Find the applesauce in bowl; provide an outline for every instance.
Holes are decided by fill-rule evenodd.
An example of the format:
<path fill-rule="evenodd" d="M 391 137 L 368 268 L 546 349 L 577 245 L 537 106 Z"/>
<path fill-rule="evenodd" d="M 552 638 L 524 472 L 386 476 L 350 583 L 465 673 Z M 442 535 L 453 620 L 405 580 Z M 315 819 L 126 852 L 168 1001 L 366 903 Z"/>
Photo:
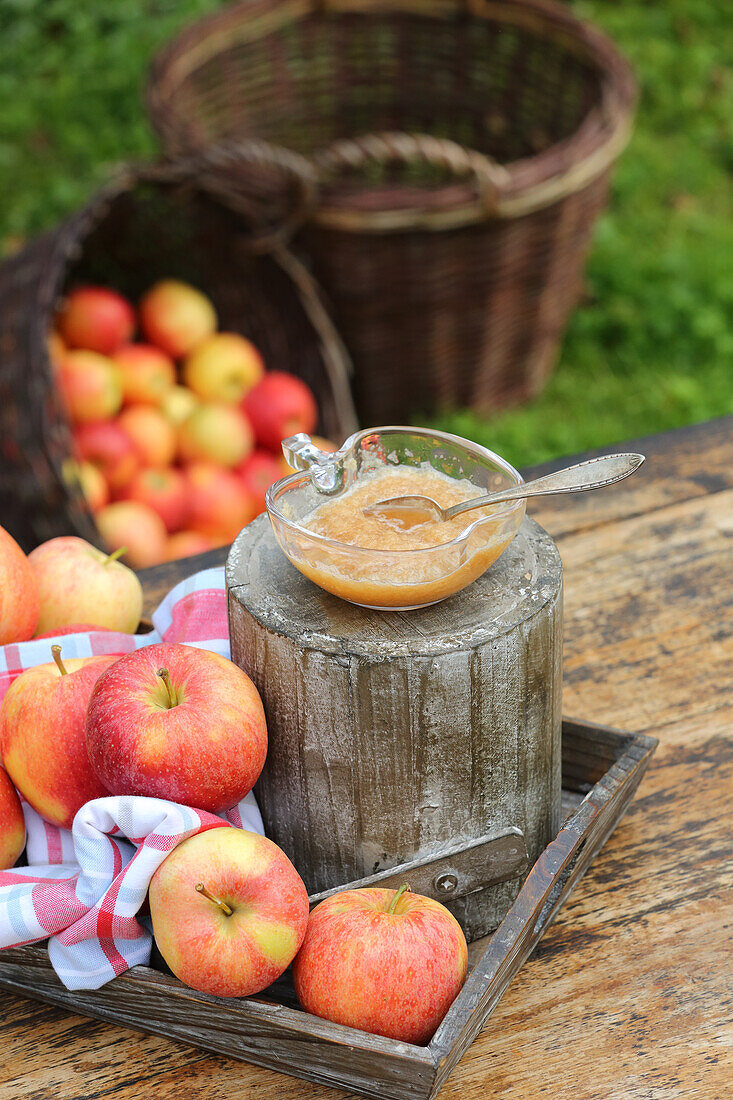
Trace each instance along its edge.
<path fill-rule="evenodd" d="M 306 435 L 284 441 L 283 448 L 290 465 L 303 470 L 272 485 L 266 495 L 267 510 L 278 543 L 296 569 L 322 588 L 359 606 L 380 610 L 409 610 L 433 604 L 463 589 L 493 564 L 516 534 L 525 512 L 524 500 L 490 506 L 448 521 L 432 521 L 406 528 L 396 519 L 363 515 L 365 505 L 400 495 L 427 494 L 444 507 L 522 483 L 521 475 L 498 455 L 468 440 L 438 431 L 397 426 L 372 429 L 355 434 L 335 453 L 318 452 Z"/>

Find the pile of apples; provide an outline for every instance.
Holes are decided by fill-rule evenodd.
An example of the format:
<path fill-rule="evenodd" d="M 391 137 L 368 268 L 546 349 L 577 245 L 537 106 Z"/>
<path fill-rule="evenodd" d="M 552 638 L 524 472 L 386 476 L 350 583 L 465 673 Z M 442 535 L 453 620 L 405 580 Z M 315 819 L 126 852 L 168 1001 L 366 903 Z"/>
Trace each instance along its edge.
<path fill-rule="evenodd" d="M 144 294 L 137 307 L 114 290 L 100 286 L 82 286 L 70 292 L 58 312 L 48 345 L 56 380 L 73 426 L 76 456 L 65 467 L 66 478 L 79 481 L 108 548 L 125 547 L 125 559 L 137 569 L 193 554 L 230 542 L 264 507 L 264 492 L 273 482 L 291 472 L 280 451 L 281 439 L 301 431 L 312 433 L 317 423 L 317 406 L 309 387 L 291 373 L 266 370 L 261 355 L 251 342 L 237 333 L 217 332 L 217 312 L 208 297 L 190 285 L 174 280 L 160 281 Z"/>
<path fill-rule="evenodd" d="M 209 828 L 181 842 L 153 873 L 148 894 L 153 933 L 160 952 L 174 974 L 191 988 L 222 997 L 244 997 L 264 990 L 292 964 L 295 991 L 305 1010 L 332 1021 L 407 1042 L 428 1042 L 459 991 L 467 973 L 467 946 L 461 927 L 445 907 L 408 889 L 358 889 L 336 893 L 309 911 L 307 888 L 286 854 L 268 838 L 211 819 Z M 266 760 L 268 737 L 262 700 L 250 678 L 228 659 L 195 647 L 161 642 L 127 654 L 64 660 L 62 645 L 49 643 L 49 661 L 18 674 L 0 704 L 0 869 L 12 867 L 25 847 L 25 828 L 19 793 L 48 823 L 69 829 L 84 803 L 109 794 L 161 798 L 215 813 L 237 804 L 254 787 Z M 0 644 L 43 635 L 64 635 L 72 623 L 93 615 L 114 626 L 139 618 L 143 598 L 137 576 L 121 562 L 74 537 L 53 539 L 26 556 L 11 536 L 0 527 Z"/>

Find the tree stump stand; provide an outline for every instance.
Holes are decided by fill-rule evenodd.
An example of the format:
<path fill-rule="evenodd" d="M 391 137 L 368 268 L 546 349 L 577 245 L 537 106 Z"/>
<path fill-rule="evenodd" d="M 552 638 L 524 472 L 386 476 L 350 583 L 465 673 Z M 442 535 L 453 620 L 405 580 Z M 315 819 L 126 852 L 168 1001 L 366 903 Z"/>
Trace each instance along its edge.
<path fill-rule="evenodd" d="M 395 868 L 417 890 L 443 900 L 459 919 L 469 940 L 488 933 L 503 919 L 527 871 L 559 830 L 561 806 L 561 737 L 562 565 L 554 542 L 538 524 L 527 518 L 513 542 L 490 570 L 461 593 L 432 607 L 410 612 L 374 612 L 355 607 L 325 592 L 303 577 L 281 553 L 264 514 L 243 530 L 232 547 L 226 567 L 232 658 L 252 678 L 263 698 L 269 733 L 269 752 L 256 792 L 268 835 L 288 853 L 313 896 L 363 879 L 392 884 Z"/>

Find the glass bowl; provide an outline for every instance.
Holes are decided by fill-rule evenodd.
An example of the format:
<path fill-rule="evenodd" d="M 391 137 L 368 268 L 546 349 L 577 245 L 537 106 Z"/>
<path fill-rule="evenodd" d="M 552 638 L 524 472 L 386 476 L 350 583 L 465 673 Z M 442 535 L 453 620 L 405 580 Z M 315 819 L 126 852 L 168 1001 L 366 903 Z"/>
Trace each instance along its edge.
<path fill-rule="evenodd" d="M 525 513 L 524 500 L 494 506 L 490 515 L 467 513 L 465 530 L 446 543 L 421 549 L 371 549 L 336 541 L 301 525 L 323 501 L 343 493 L 361 479 L 385 467 L 428 467 L 457 480 L 469 480 L 476 488 L 476 496 L 524 483 L 520 474 L 501 457 L 471 441 L 439 431 L 401 426 L 368 429 L 352 435 L 335 454 L 318 450 L 307 435 L 299 435 L 283 441 L 284 456 L 297 472 L 273 484 L 266 493 L 266 505 L 276 539 L 291 563 L 304 575 L 324 589 L 355 605 L 378 610 L 410 610 L 434 604 L 460 591 L 486 571 L 515 537 Z"/>

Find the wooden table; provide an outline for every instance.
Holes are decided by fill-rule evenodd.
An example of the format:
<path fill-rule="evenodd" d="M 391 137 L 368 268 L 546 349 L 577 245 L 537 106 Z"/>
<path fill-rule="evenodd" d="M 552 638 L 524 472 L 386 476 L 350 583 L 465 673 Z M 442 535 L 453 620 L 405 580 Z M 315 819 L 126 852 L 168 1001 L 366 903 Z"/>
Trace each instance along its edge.
<path fill-rule="evenodd" d="M 731 947 L 733 847 L 733 416 L 628 444 L 648 455 L 647 465 L 628 483 L 596 494 L 547 502 L 531 511 L 558 540 L 566 575 L 564 713 L 659 737 L 660 743 L 649 773 L 627 815 L 444 1088 L 440 1100 L 552 1098 L 556 1100 L 720 1100 L 733 1091 L 733 970 Z M 52 1007 L 0 993 L 1 1034 L 0 1100 L 137 1100 L 153 1096 L 158 1100 L 337 1100 L 346 1094 L 64 1013 Z M 145 573 L 149 608 L 173 581 L 200 563 L 188 561 Z M 223 560 L 214 552 L 200 561 Z"/>

